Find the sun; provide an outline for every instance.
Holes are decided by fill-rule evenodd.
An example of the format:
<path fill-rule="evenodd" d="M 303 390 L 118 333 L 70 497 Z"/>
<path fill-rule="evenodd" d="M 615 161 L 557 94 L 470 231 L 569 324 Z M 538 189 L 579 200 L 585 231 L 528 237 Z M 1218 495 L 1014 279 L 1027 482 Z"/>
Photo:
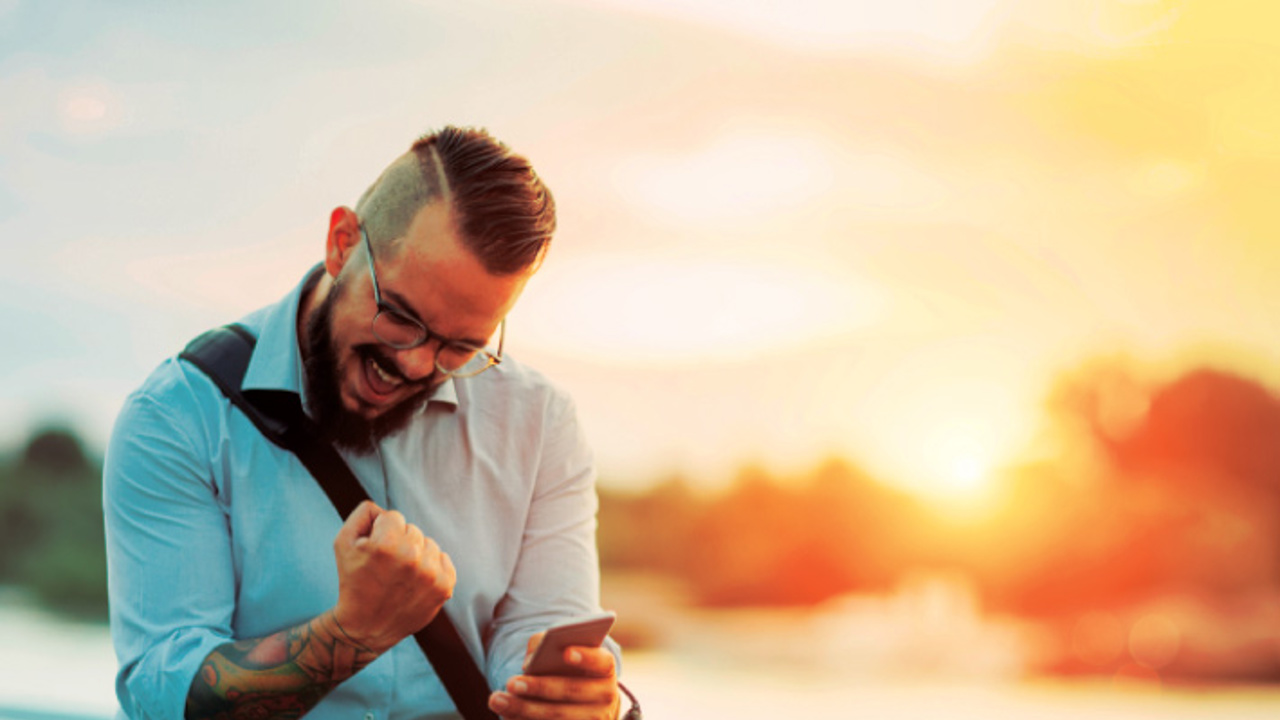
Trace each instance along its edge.
<path fill-rule="evenodd" d="M 932 505 L 955 511 L 970 512 L 987 508 L 995 500 L 1001 444 L 995 441 L 994 436 L 988 437 L 973 427 L 965 428 L 944 426 L 934 428 L 920 428 L 919 435 L 921 452 L 911 461 L 904 464 L 910 468 L 902 476 L 904 489 Z"/>
<path fill-rule="evenodd" d="M 981 489 L 987 474 L 987 468 L 982 458 L 975 453 L 954 458 L 951 462 L 945 482 L 945 486 L 968 493 Z"/>
<path fill-rule="evenodd" d="M 937 484 L 939 494 L 953 494 L 961 496 L 972 496 L 980 493 L 986 489 L 991 472 L 990 461 L 984 457 L 979 448 L 973 447 L 961 447 L 942 459 Z"/>

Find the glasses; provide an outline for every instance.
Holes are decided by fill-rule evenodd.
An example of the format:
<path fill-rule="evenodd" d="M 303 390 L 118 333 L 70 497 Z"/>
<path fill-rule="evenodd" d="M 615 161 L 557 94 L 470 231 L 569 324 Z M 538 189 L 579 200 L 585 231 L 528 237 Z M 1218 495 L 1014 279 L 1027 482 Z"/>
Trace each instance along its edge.
<path fill-rule="evenodd" d="M 435 338 L 440 341 L 434 360 L 436 370 L 445 376 L 455 378 L 473 377 L 502 362 L 502 350 L 505 337 L 505 318 L 500 322 L 498 346 L 495 353 L 483 347 L 460 341 L 446 339 L 432 332 L 417 319 L 409 316 L 395 307 L 383 301 L 375 272 L 372 246 L 362 222 L 360 228 L 363 243 L 366 250 L 377 312 L 372 321 L 372 332 L 381 343 L 396 349 L 409 349 L 417 347 Z"/>

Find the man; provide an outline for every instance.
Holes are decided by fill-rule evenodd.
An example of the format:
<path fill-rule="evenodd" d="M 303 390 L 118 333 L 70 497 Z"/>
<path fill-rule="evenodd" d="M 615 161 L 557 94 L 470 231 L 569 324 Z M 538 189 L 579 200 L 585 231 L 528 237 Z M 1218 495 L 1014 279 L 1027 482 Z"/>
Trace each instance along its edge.
<path fill-rule="evenodd" d="M 126 401 L 109 444 L 104 472 L 112 630 L 120 666 L 116 686 L 124 715 L 135 720 L 222 717 L 396 718 L 454 717 L 452 701 L 411 636 L 447 605 L 461 636 L 494 688 L 489 707 L 504 718 L 614 718 L 618 715 L 617 645 L 568 652 L 584 677 L 527 677 L 520 665 L 547 624 L 598 610 L 594 472 L 569 400 L 538 374 L 502 355 L 505 318 L 545 254 L 555 223 L 553 198 L 527 162 L 483 131 L 449 128 L 422 138 L 387 168 L 353 208 L 340 207 L 331 212 L 324 259 L 288 296 L 241 321 L 258 339 L 241 387 L 298 393 L 307 412 L 337 447 L 371 498 L 343 522 L 324 493 L 294 456 L 271 444 L 202 372 L 183 360 L 169 359 Z"/>

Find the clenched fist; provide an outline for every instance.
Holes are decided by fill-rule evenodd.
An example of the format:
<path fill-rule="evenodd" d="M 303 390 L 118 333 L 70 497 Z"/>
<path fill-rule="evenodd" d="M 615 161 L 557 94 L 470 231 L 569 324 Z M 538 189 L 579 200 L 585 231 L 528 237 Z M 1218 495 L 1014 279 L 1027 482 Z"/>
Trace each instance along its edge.
<path fill-rule="evenodd" d="M 380 654 L 429 623 L 452 595 L 456 581 L 456 571 L 450 559 L 432 539 L 425 537 L 419 528 L 407 522 L 401 512 L 384 510 L 367 499 L 345 521 L 334 542 L 339 584 L 339 598 L 333 613 L 342 630 L 354 640 Z"/>

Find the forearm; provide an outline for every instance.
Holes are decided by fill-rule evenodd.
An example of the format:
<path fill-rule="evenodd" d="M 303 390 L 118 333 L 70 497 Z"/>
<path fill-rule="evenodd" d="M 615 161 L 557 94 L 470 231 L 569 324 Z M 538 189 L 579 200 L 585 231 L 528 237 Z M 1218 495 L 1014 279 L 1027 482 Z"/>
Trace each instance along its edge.
<path fill-rule="evenodd" d="M 231 642 L 217 647 L 203 662 L 192 683 L 186 703 L 185 716 L 188 720 L 211 718 L 230 720 L 242 718 L 297 718 L 309 711 L 331 690 L 374 660 L 380 654 L 349 637 L 337 622 L 331 610 L 307 622 L 262 638 Z"/>

